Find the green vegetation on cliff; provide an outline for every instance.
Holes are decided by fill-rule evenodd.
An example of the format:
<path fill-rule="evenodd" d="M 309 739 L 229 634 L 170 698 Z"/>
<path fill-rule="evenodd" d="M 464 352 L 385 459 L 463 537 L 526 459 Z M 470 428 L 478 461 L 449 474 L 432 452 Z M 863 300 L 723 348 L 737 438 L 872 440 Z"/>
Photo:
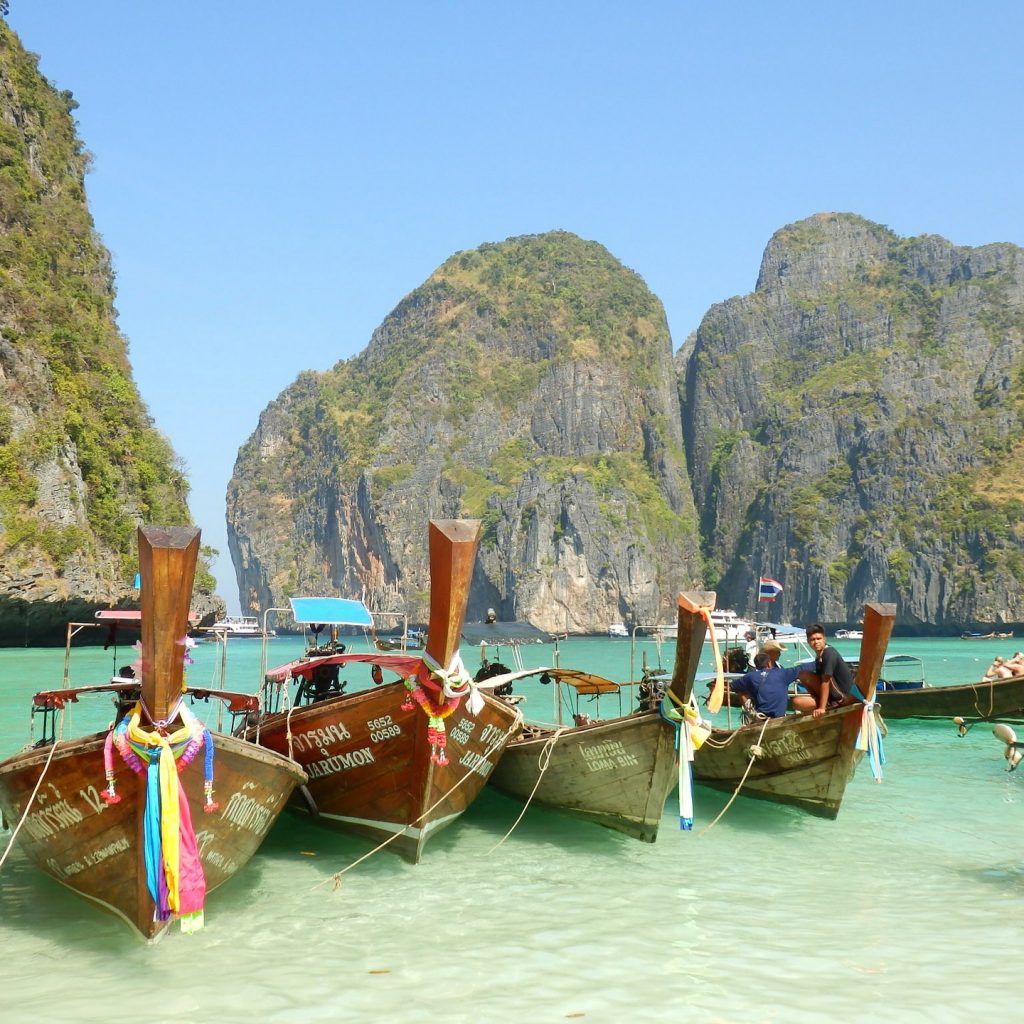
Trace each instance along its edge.
<path fill-rule="evenodd" d="M 72 552 L 101 563 L 112 558 L 122 563 L 115 575 L 130 580 L 135 550 L 135 525 L 139 521 L 179 524 L 189 522 L 187 481 L 167 440 L 156 430 L 133 381 L 124 340 L 115 323 L 113 277 L 108 254 L 96 234 L 85 199 L 84 178 L 88 163 L 71 114 L 77 105 L 69 92 L 57 92 L 39 73 L 34 55 L 26 53 L 10 29 L 0 22 L 0 368 L 5 378 L 5 408 L 0 413 L 0 552 L 8 566 L 46 564 L 59 575 Z M 213 586 L 205 566 L 200 570 L 200 585 Z"/>

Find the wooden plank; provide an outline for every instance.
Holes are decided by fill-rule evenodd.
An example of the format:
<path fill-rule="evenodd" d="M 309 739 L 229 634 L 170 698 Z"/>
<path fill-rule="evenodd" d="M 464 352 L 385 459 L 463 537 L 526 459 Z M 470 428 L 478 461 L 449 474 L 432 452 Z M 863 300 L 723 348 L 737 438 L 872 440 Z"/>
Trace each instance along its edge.
<path fill-rule="evenodd" d="M 680 592 L 677 599 L 678 619 L 675 660 L 672 678 L 669 689 L 682 704 L 688 701 L 692 690 L 693 682 L 703 650 L 703 645 L 707 630 L 707 624 L 700 609 L 714 610 L 717 593 L 704 591 Z"/>
<path fill-rule="evenodd" d="M 143 526 L 138 529 L 139 562 L 141 579 L 140 600 L 142 614 L 141 629 L 142 664 L 142 699 L 154 721 L 165 721 L 177 703 L 183 688 L 184 658 L 183 640 L 189 629 L 188 617 L 199 547 L 200 531 L 193 527 L 165 527 Z"/>
<path fill-rule="evenodd" d="M 878 679 L 881 672 L 896 613 L 896 605 L 867 602 L 864 607 L 864 627 L 855 682 L 866 702 L 873 702 Z"/>
<path fill-rule="evenodd" d="M 447 668 L 459 646 L 481 529 L 480 520 L 448 520 L 430 520 L 428 531 L 430 578 L 430 615 L 426 646 L 427 653 L 443 668 Z"/>

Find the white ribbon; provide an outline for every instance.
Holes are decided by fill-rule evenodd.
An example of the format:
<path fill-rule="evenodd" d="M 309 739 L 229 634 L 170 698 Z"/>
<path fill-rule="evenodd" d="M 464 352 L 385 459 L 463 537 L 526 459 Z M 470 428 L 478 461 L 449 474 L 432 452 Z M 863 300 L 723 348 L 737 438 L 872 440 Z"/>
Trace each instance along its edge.
<path fill-rule="evenodd" d="M 474 717 L 484 708 L 484 700 L 477 685 L 464 666 L 460 652 L 456 651 L 447 669 L 443 669 L 436 660 L 424 651 L 422 655 L 422 659 L 434 675 L 439 678 L 444 696 L 449 699 L 467 697 L 466 708 Z"/>

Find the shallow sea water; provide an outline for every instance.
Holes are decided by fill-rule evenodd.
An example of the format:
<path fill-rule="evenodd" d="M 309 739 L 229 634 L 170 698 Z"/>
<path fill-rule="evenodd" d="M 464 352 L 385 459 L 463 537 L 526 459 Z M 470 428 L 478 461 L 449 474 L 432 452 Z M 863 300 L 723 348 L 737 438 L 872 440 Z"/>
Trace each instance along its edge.
<path fill-rule="evenodd" d="M 982 724 L 960 739 L 953 724 L 892 722 L 885 748 L 888 761 L 880 786 L 862 764 L 835 822 L 740 796 L 711 829 L 728 796 L 696 787 L 694 832 L 679 832 L 676 795 L 670 796 L 657 843 L 648 845 L 540 808 L 532 808 L 506 840 L 521 806 L 488 789 L 460 821 L 434 838 L 418 867 L 383 850 L 332 881 L 372 847 L 285 813 L 247 868 L 208 898 L 205 930 L 191 937 L 172 930 L 158 946 L 144 946 L 120 922 L 42 876 L 15 847 L 0 873 L 0 1002 L 4 1022 L 96 1021 L 130 1017 L 166 1022 L 529 1022 L 580 1020 L 594 1024 L 700 1019 L 709 1022 L 930 1021 L 991 1020 L 1018 1006 L 1017 952 L 1024 895 L 1021 849 L 1024 773 L 1008 773 L 990 727 Z M 28 700 L 37 689 L 60 686 L 63 651 L 0 649 L 0 755 L 7 756 L 28 740 Z M 1010 641 L 895 640 L 889 651 L 921 654 L 933 683 L 977 680 L 994 653 L 1013 653 Z M 630 642 L 574 639 L 562 644 L 562 664 L 588 667 L 622 680 L 629 676 Z M 229 649 L 227 684 L 252 691 L 259 673 L 259 644 L 243 640 Z M 96 650 L 75 654 L 72 683 L 100 682 L 111 670 L 111 654 Z M 219 682 L 217 649 L 202 644 L 188 678 L 194 687 Z M 523 685 L 527 717 L 552 720 L 551 689 Z M 110 711 L 106 703 L 64 724 L 68 735 L 102 727 Z M 269 644 L 271 664 L 289 660 L 298 644 L 285 638 Z M 525 648 L 527 666 L 549 663 L 548 650 Z M 463 658 L 474 669 L 479 656 L 470 648 Z M 0 853 L 11 834 L 0 830 Z M 858 645 L 837 643 L 849 655 Z"/>

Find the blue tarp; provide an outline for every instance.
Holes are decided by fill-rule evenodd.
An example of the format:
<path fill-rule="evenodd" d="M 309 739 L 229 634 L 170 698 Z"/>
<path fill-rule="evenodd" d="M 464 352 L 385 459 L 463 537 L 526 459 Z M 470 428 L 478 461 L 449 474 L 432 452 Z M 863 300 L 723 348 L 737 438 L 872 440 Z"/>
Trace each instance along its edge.
<path fill-rule="evenodd" d="M 294 621 L 301 624 L 373 626 L 372 616 L 362 601 L 337 598 L 290 598 Z"/>

